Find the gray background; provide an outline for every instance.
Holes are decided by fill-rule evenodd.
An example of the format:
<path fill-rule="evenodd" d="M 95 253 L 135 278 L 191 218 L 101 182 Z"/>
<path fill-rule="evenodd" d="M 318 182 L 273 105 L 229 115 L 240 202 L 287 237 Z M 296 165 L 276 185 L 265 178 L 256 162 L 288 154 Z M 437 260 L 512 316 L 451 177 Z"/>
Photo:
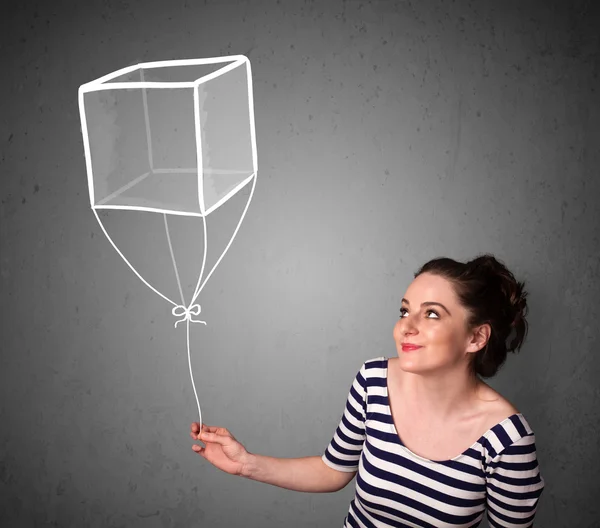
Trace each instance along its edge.
<path fill-rule="evenodd" d="M 227 427 L 251 452 L 289 458 L 322 454 L 340 420 L 352 379 L 366 358 L 397 355 L 391 335 L 403 295 L 419 265 L 440 254 L 466 261 L 481 252 L 492 252 L 528 285 L 530 332 L 525 346 L 490 383 L 522 411 L 536 433 L 539 460 L 546 483 L 535 525 L 545 527 L 592 527 L 600 523 L 598 459 L 600 245 L 598 239 L 600 186 L 599 167 L 598 3 L 592 2 L 191 2 L 121 1 L 9 3 L 1 18 L 0 149 L 1 216 L 0 521 L 1 526 L 128 527 L 340 526 L 354 492 L 354 482 L 337 494 L 302 494 L 226 475 L 192 452 L 188 426 L 199 417 L 188 369 L 184 326 L 174 329 L 170 306 L 136 278 L 106 240 L 89 206 L 77 101 L 77 86 L 127 65 L 152 60 L 246 54 L 253 66 L 259 171 L 256 192 L 238 236 L 201 295 L 203 325 L 192 326 L 192 357 L 196 385 L 205 423 Z M 110 218 L 115 235 L 162 288 L 174 288 L 163 232 L 151 230 L 143 214 Z M 182 222 L 173 226 L 182 268 L 197 272 L 202 225 Z M 247 196 L 241 194 L 215 214 L 214 248 L 223 248 Z"/>

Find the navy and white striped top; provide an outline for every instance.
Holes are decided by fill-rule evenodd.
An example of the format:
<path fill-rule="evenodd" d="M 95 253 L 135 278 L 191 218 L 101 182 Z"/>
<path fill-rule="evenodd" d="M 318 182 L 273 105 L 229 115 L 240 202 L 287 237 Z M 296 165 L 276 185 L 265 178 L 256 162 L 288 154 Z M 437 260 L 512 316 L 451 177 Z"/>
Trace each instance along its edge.
<path fill-rule="evenodd" d="M 338 471 L 357 472 L 354 497 L 342 527 L 411 527 L 415 528 L 474 527 L 479 526 L 487 507 L 489 527 L 523 528 L 532 526 L 539 499 L 544 489 L 544 482 L 537 463 L 534 433 L 521 413 L 514 414 L 491 428 L 463 453 L 447 461 L 433 461 L 416 455 L 403 445 L 393 423 L 387 392 L 387 357 L 378 357 L 365 362 L 356 376 L 350 389 L 344 413 L 333 438 L 322 456 L 324 463 Z"/>

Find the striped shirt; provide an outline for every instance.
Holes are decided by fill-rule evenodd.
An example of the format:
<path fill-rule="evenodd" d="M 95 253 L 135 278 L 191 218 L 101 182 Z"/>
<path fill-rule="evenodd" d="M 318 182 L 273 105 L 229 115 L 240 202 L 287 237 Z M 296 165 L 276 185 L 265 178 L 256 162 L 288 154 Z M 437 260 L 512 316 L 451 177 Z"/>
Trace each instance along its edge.
<path fill-rule="evenodd" d="M 350 388 L 344 413 L 332 439 L 322 457 L 324 463 L 337 471 L 357 472 L 355 491 L 342 527 L 411 527 L 415 528 L 474 527 L 479 525 L 487 508 L 489 525 L 494 528 L 533 527 L 534 516 L 545 485 L 537 463 L 534 433 L 521 413 L 514 414 L 491 428 L 463 453 L 448 461 L 432 461 L 414 454 L 402 443 L 395 428 L 389 404 L 387 388 L 388 358 L 378 357 L 364 362 Z"/>

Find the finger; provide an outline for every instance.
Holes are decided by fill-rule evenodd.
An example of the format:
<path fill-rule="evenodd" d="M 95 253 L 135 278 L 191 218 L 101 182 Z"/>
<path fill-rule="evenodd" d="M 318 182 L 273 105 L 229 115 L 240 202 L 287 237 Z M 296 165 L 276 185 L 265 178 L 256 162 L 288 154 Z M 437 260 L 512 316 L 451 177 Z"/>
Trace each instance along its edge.
<path fill-rule="evenodd" d="M 199 424 L 195 422 L 194 421 L 191 425 L 191 429 L 192 431 L 197 433 L 199 429 Z"/>
<path fill-rule="evenodd" d="M 195 444 L 192 447 L 193 451 L 197 453 L 198 454 L 202 455 L 205 448 L 202 448 L 202 447 Z"/>
<path fill-rule="evenodd" d="M 213 432 L 203 432 L 200 436 L 199 440 L 216 443 L 218 443 L 225 446 L 226 438 Z"/>

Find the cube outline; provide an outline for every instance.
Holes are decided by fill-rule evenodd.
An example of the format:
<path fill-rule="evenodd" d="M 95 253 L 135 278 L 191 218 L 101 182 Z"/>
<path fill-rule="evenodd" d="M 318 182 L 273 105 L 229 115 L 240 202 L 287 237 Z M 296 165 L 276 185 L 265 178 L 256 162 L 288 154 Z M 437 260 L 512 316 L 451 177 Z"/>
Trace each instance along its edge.
<path fill-rule="evenodd" d="M 245 55 L 232 55 L 208 58 L 167 60 L 144 62 L 125 67 L 83 84 L 78 88 L 78 99 L 90 203 L 92 209 L 119 209 L 145 211 L 186 216 L 206 217 L 238 192 L 257 176 L 257 154 L 252 76 L 250 61 Z M 90 142 L 84 98 L 86 93 L 108 90 L 133 89 L 146 89 L 144 88 L 165 89 L 190 88 L 193 90 L 194 122 L 197 167 L 193 169 L 152 169 L 150 132 L 146 96 L 146 90 L 142 91 L 145 116 L 146 139 L 148 143 L 150 171 L 139 176 L 112 194 L 117 195 L 152 173 L 187 172 L 196 173 L 197 179 L 199 213 L 145 206 L 96 204 Z M 246 66 L 248 104 L 252 166 L 252 174 L 237 185 L 207 210 L 204 201 L 204 170 L 202 152 L 202 133 L 200 115 L 199 86 L 236 68 Z M 223 67 L 192 81 L 137 81 L 107 83 L 112 79 L 140 70 L 142 80 L 144 69 L 215 64 L 226 63 Z M 108 201 L 110 195 L 102 201 Z"/>

